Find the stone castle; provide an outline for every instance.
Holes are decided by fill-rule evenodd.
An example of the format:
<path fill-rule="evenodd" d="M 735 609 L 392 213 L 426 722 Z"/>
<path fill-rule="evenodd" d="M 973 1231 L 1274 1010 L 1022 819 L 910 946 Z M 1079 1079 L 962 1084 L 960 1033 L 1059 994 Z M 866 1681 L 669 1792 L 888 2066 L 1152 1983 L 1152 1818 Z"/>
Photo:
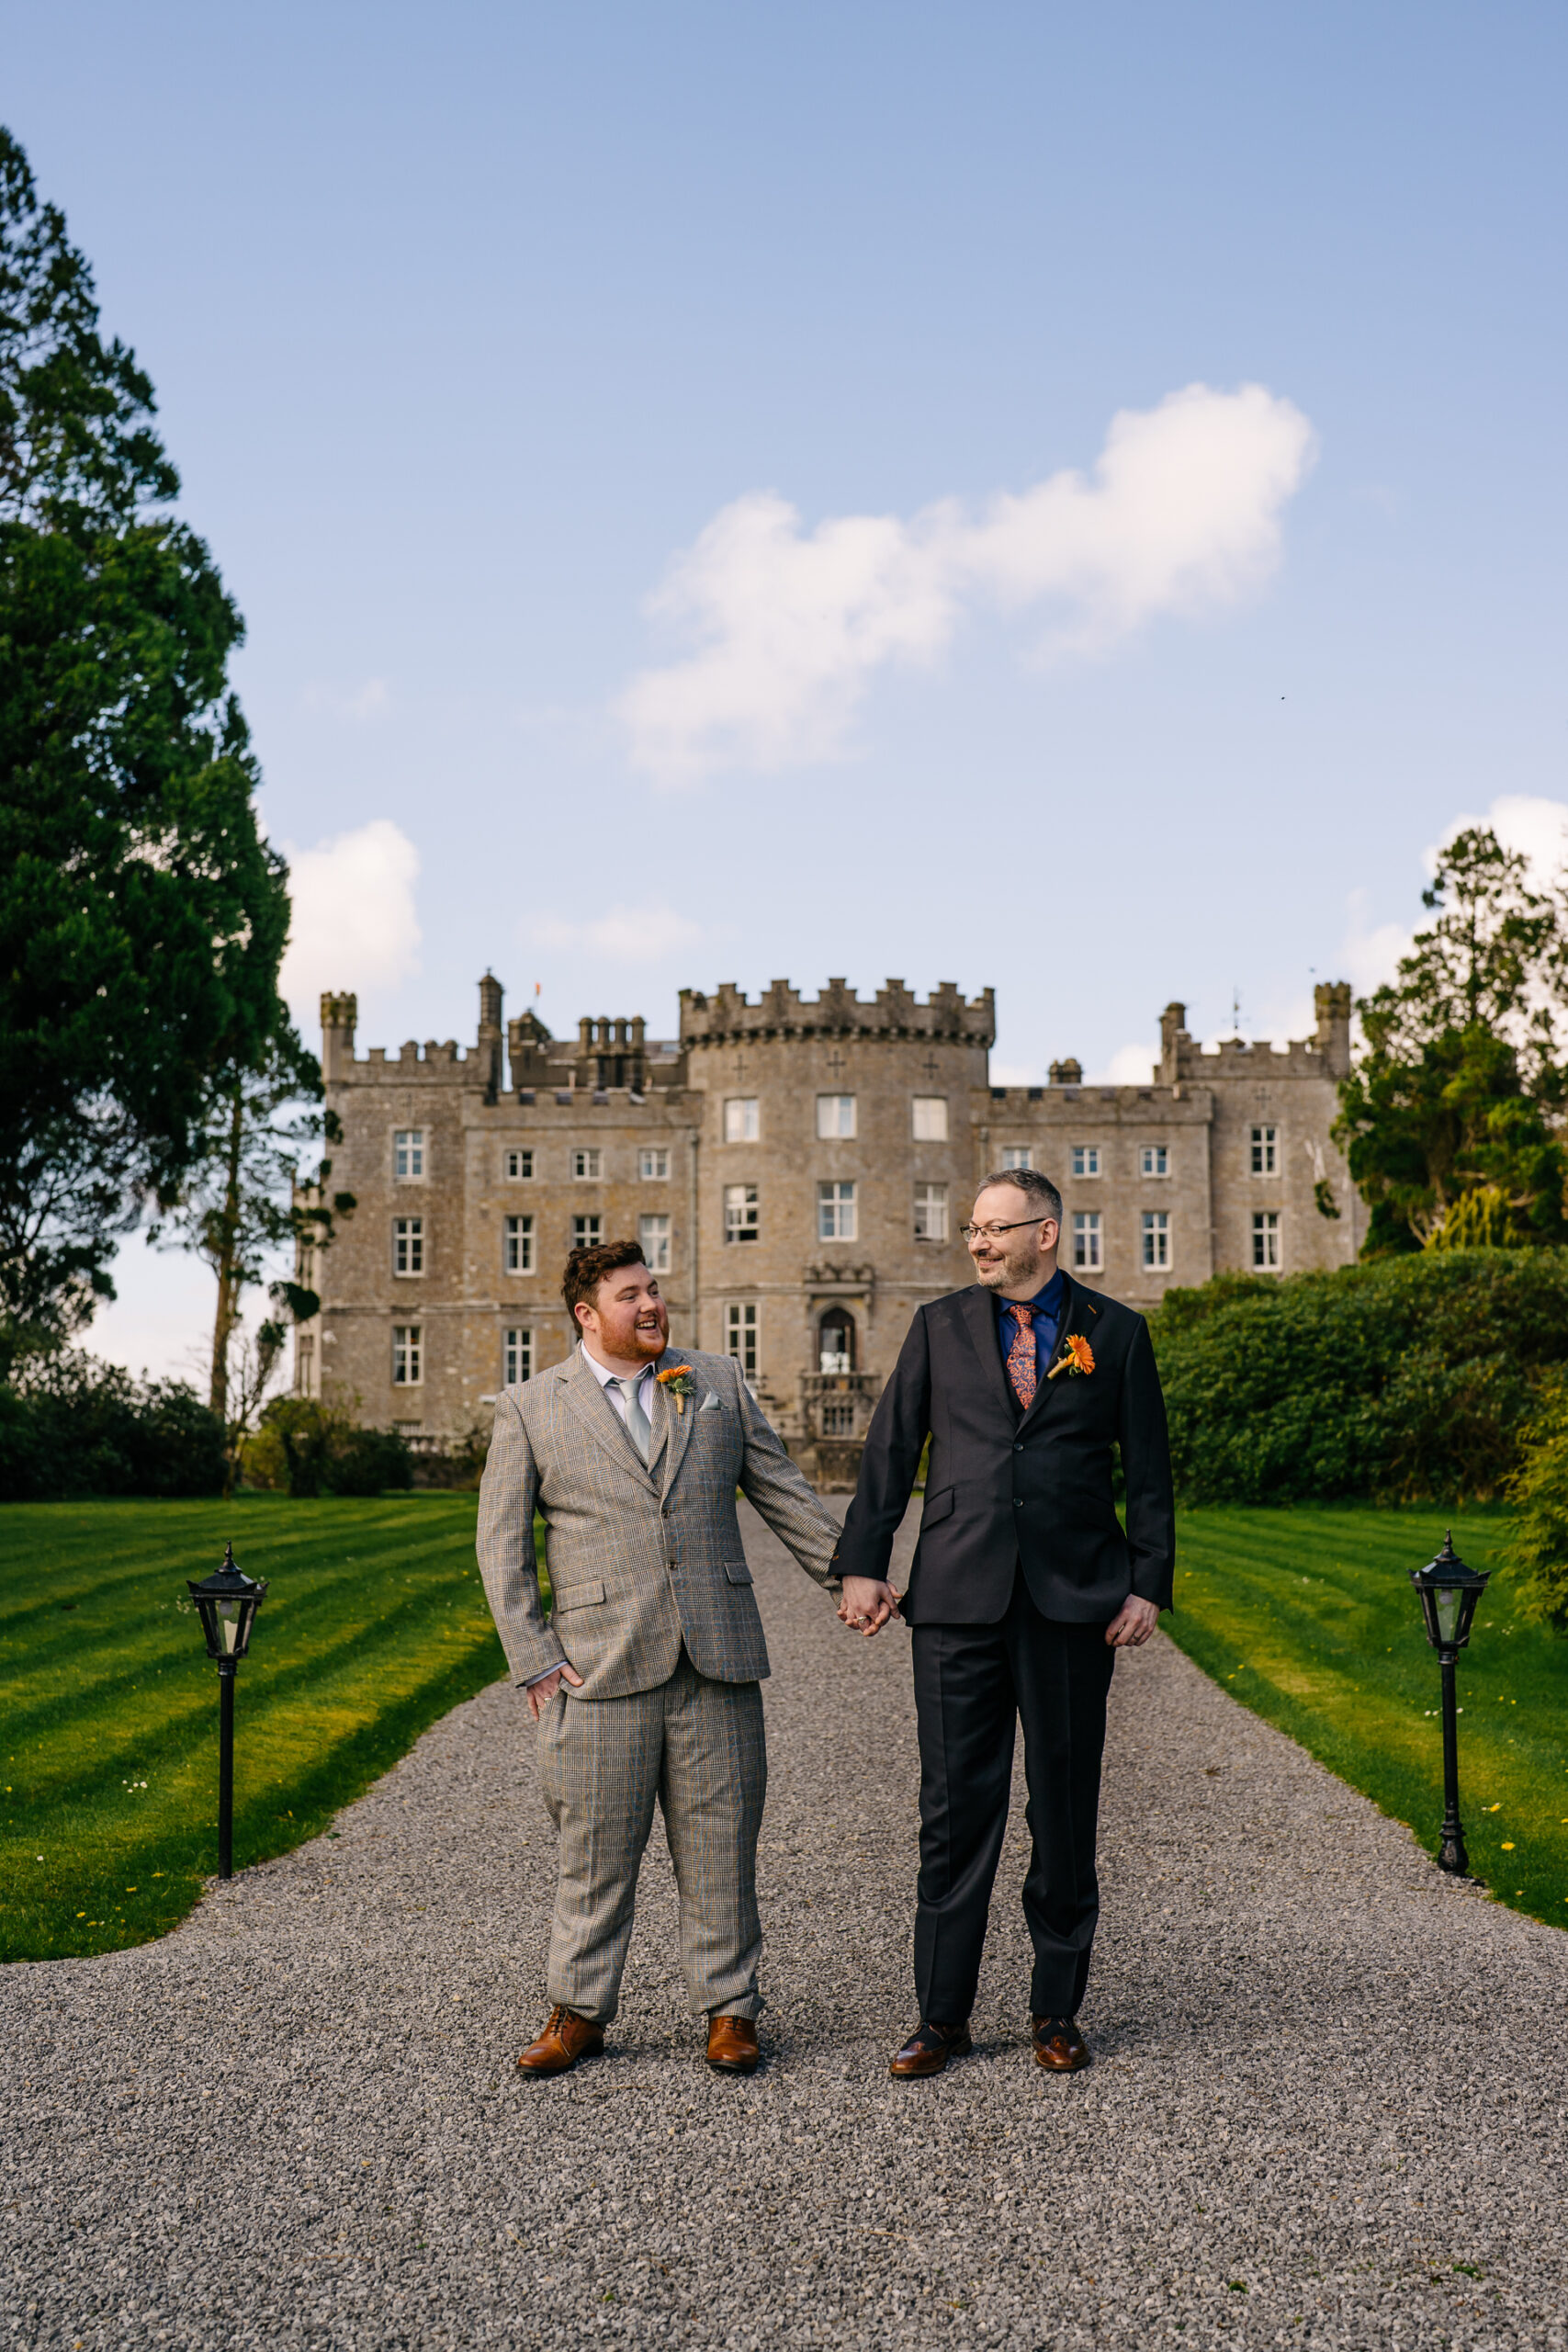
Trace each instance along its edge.
<path fill-rule="evenodd" d="M 1147 1311 L 1171 1284 L 1198 1284 L 1223 1269 L 1275 1273 L 1349 1264 L 1365 1233 L 1365 1212 L 1331 1136 L 1338 1082 L 1350 1068 L 1351 990 L 1343 983 L 1315 989 L 1316 1033 L 1281 1050 L 1233 1039 L 1205 1052 L 1186 1033 L 1183 1005 L 1167 1006 L 1148 1085 L 1086 1085 L 1077 1060 L 1053 1062 L 1046 1084 L 1002 1087 L 988 1082 L 995 998 L 941 984 L 923 1003 L 897 979 L 866 1001 L 838 979 L 811 1000 L 778 980 L 754 1001 L 728 982 L 710 994 L 682 990 L 677 1039 L 649 1040 L 642 1018 L 583 1018 L 575 1041 L 557 1041 L 532 1012 L 503 1024 L 502 987 L 489 974 L 480 981 L 478 1040 L 355 1052 L 356 998 L 331 993 L 321 1000 L 325 1098 L 343 1127 L 330 1182 L 357 1202 L 329 1249 L 303 1253 L 299 1277 L 321 1300 L 297 1337 L 296 1388 L 356 1396 L 361 1416 L 430 1446 L 484 1424 L 497 1390 L 564 1357 L 573 1341 L 558 1290 L 566 1253 L 577 1242 L 637 1236 L 661 1280 L 677 1342 L 738 1356 L 761 1402 L 808 1474 L 828 1487 L 851 1477 L 869 1417 L 917 1306 L 972 1279 L 961 1238 L 977 1179 L 992 1168 L 1027 1164 L 1047 1171 L 1064 1193 L 1063 1261 L 1077 1278 Z"/>

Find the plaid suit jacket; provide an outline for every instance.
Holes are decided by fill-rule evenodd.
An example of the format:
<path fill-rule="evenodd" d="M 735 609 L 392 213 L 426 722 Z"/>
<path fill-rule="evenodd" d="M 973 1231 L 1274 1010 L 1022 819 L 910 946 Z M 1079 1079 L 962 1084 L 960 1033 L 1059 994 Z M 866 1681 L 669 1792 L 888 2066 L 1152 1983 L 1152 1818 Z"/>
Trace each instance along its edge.
<path fill-rule="evenodd" d="M 770 1673 L 764 1637 L 740 1538 L 734 1498 L 738 1486 L 808 1574 L 830 1592 L 840 1589 L 830 1566 L 840 1532 L 750 1394 L 733 1358 L 667 1348 L 660 1368 L 690 1367 L 693 1390 L 681 1411 L 661 1387 L 653 1398 L 650 1461 L 646 1466 L 580 1348 L 566 1361 L 500 1394 L 480 1495 L 477 1551 L 490 1605 L 515 1680 L 528 1681 L 565 1659 L 584 1678 L 582 1700 L 619 1698 L 659 1686 L 674 1672 L 682 1641 L 696 1670 L 715 1680 L 750 1682 Z M 532 1533 L 536 1509 L 547 1522 L 546 1556 L 554 1610 L 544 1616 Z"/>

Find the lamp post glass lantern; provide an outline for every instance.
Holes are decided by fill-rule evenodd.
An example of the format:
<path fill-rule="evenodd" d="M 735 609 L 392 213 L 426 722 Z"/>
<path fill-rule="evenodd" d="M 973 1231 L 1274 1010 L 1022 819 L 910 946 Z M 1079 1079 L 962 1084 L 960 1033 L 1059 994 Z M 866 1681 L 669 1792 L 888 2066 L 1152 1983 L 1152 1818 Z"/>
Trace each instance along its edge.
<path fill-rule="evenodd" d="M 234 1563 L 231 1543 L 226 1543 L 224 1560 L 220 1569 L 200 1581 L 187 1579 L 187 1590 L 203 1623 L 208 1656 L 218 1663 L 220 1679 L 219 1875 L 223 1881 L 231 1878 L 231 1843 L 234 1681 L 238 1662 L 247 1654 L 255 1615 L 268 1589 L 267 1582 L 248 1577 Z"/>
<path fill-rule="evenodd" d="M 1420 1601 L 1428 1644 L 1438 1651 L 1441 1678 L 1445 1794 L 1445 1811 L 1438 1854 L 1438 1866 L 1451 1874 L 1467 1875 L 1468 1860 L 1459 1810 L 1457 1749 L 1456 1661 L 1459 1651 L 1468 1645 L 1477 1604 L 1489 1580 L 1489 1572 L 1471 1569 L 1452 1549 L 1451 1532 L 1446 1531 L 1443 1550 L 1424 1568 L 1410 1571 L 1410 1578 Z"/>

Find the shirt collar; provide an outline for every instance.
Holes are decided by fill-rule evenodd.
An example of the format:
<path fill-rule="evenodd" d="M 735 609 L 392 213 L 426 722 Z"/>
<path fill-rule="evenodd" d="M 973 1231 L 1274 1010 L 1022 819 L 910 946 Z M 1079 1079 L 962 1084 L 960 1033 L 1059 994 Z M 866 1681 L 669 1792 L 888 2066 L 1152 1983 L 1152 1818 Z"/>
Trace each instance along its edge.
<path fill-rule="evenodd" d="M 1065 1287 L 1065 1271 L 1058 1267 L 1051 1281 L 1031 1301 L 1016 1301 L 998 1295 L 997 1305 L 998 1313 L 1010 1313 L 1017 1305 L 1028 1305 L 1032 1318 L 1043 1315 L 1054 1317 L 1058 1314 Z"/>
<path fill-rule="evenodd" d="M 602 1386 L 606 1388 L 623 1377 L 630 1377 L 617 1374 L 604 1366 L 582 1344 L 581 1351 L 584 1361 Z M 646 1376 L 651 1375 L 655 1370 L 655 1362 L 651 1359 L 636 1377 L 638 1383 Z"/>

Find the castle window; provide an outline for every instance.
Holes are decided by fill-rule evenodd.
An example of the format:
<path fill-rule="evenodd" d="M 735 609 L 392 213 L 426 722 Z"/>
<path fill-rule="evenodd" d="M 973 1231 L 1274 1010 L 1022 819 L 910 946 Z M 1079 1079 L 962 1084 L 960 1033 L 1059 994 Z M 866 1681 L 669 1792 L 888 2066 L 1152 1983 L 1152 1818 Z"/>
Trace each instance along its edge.
<path fill-rule="evenodd" d="M 1250 1132 L 1250 1170 L 1254 1176 L 1273 1176 L 1279 1172 L 1278 1143 L 1278 1128 L 1273 1125 L 1254 1125 Z"/>
<path fill-rule="evenodd" d="M 503 1155 L 503 1172 L 506 1181 L 532 1181 L 535 1176 L 535 1152 L 530 1149 L 508 1149 Z"/>
<path fill-rule="evenodd" d="M 1142 1265 L 1147 1271 L 1168 1271 L 1171 1263 L 1170 1218 L 1168 1212 L 1144 1212 L 1141 1218 L 1142 1237 Z"/>
<path fill-rule="evenodd" d="M 671 1272 L 671 1220 L 669 1215 L 644 1215 L 638 1220 L 638 1236 L 647 1265 L 651 1272 L 664 1273 Z"/>
<path fill-rule="evenodd" d="M 1003 1148 L 1001 1164 L 1004 1170 L 1018 1169 L 1032 1169 L 1034 1163 L 1032 1150 L 1029 1147 L 1015 1145 Z"/>
<path fill-rule="evenodd" d="M 580 1147 L 573 1149 L 571 1156 L 573 1179 L 598 1181 L 602 1178 L 602 1150 L 596 1147 Z"/>
<path fill-rule="evenodd" d="M 760 1139 L 759 1102 L 757 1098 L 728 1098 L 724 1103 L 724 1136 L 727 1143 L 747 1142 Z"/>
<path fill-rule="evenodd" d="M 530 1273 L 535 1270 L 534 1230 L 535 1220 L 532 1216 L 509 1216 L 503 1219 L 503 1271 L 508 1273 Z"/>
<path fill-rule="evenodd" d="M 423 1328 L 417 1324 L 392 1327 L 392 1381 L 395 1385 L 402 1386 L 421 1385 L 423 1380 Z"/>
<path fill-rule="evenodd" d="M 1140 1174 L 1146 1178 L 1165 1178 L 1169 1174 L 1168 1148 L 1164 1143 L 1141 1147 L 1140 1154 Z"/>
<path fill-rule="evenodd" d="M 818 1352 L 819 1373 L 826 1377 L 853 1373 L 855 1358 L 855 1326 L 849 1309 L 834 1306 L 822 1316 L 818 1328 Z"/>
<path fill-rule="evenodd" d="M 912 1099 L 912 1136 L 917 1141 L 945 1142 L 948 1138 L 948 1102 L 946 1097 L 917 1096 Z"/>
<path fill-rule="evenodd" d="M 572 1219 L 572 1247 L 576 1249 L 599 1245 L 602 1239 L 602 1217 L 597 1214 L 574 1216 Z"/>
<path fill-rule="evenodd" d="M 755 1184 L 739 1183 L 726 1186 L 724 1190 L 724 1238 L 726 1243 L 755 1242 L 760 1235 L 759 1187 Z"/>
<path fill-rule="evenodd" d="M 509 1327 L 503 1329 L 503 1385 L 509 1386 L 529 1381 L 533 1369 L 534 1334 L 530 1328 Z"/>
<path fill-rule="evenodd" d="M 420 1276 L 423 1272 L 423 1217 L 405 1217 L 393 1220 L 393 1272 L 400 1277 Z"/>
<path fill-rule="evenodd" d="M 852 1437 L 854 1430 L 855 1407 L 852 1397 L 825 1398 L 821 1409 L 821 1425 L 824 1437 Z"/>
<path fill-rule="evenodd" d="M 818 1238 L 825 1240 L 854 1240 L 857 1237 L 856 1187 L 854 1182 L 832 1181 L 818 1184 Z"/>
<path fill-rule="evenodd" d="M 743 1376 L 749 1385 L 757 1375 L 759 1362 L 759 1328 L 758 1306 L 754 1302 L 731 1302 L 726 1308 L 726 1352 L 738 1362 Z"/>
<path fill-rule="evenodd" d="M 422 1127 L 393 1131 L 393 1174 L 396 1181 L 423 1181 L 425 1170 L 425 1131 Z"/>
<path fill-rule="evenodd" d="M 914 1187 L 914 1237 L 917 1242 L 946 1243 L 948 1238 L 948 1188 L 945 1183 L 919 1182 Z"/>
<path fill-rule="evenodd" d="M 1280 1271 L 1281 1264 L 1280 1216 L 1277 1211 L 1255 1212 L 1252 1216 L 1252 1265 L 1255 1270 L 1265 1272 Z"/>
<path fill-rule="evenodd" d="M 817 1135 L 819 1139 L 852 1138 L 856 1136 L 856 1097 L 852 1094 L 818 1094 L 817 1099 Z"/>
<path fill-rule="evenodd" d="M 1075 1213 L 1073 1218 L 1074 1268 L 1082 1271 L 1103 1271 L 1103 1252 L 1102 1218 L 1100 1213 Z"/>
<path fill-rule="evenodd" d="M 639 1176 L 642 1181 L 668 1181 L 670 1176 L 670 1150 L 666 1148 L 643 1148 L 639 1156 Z"/>
<path fill-rule="evenodd" d="M 1071 1148 L 1070 1159 L 1071 1175 L 1077 1179 L 1098 1179 L 1101 1172 L 1100 1148 L 1093 1145 L 1076 1145 Z"/>

